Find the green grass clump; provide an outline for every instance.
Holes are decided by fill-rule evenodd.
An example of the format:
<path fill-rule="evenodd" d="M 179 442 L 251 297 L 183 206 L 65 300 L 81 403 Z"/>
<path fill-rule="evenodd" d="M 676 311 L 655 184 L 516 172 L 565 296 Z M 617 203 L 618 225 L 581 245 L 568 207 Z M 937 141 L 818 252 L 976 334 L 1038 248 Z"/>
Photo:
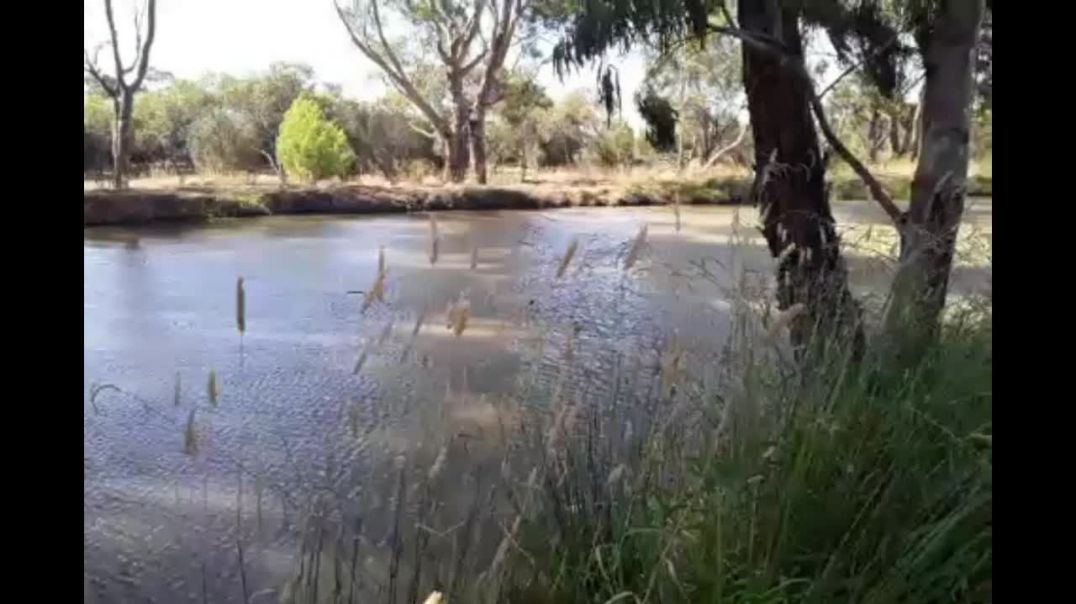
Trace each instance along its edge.
<path fill-rule="evenodd" d="M 901 163 L 890 167 L 871 167 L 872 173 L 895 200 L 910 200 L 915 165 L 910 163 L 906 164 Z M 860 177 L 855 174 L 844 162 L 835 165 L 829 172 L 828 177 L 832 187 L 832 195 L 834 200 L 857 200 L 870 199 L 870 192 Z M 992 197 L 992 172 L 988 163 L 979 162 L 971 166 L 967 182 L 967 194 L 972 197 Z"/>
<path fill-rule="evenodd" d="M 841 350 L 828 350 L 808 360 L 804 371 L 785 361 L 758 331 L 740 330 L 719 390 L 696 400 L 669 401 L 661 422 L 622 454 L 605 454 L 595 446 L 597 422 L 578 436 L 548 468 L 541 504 L 524 525 L 519 564 L 510 590 L 516 601 L 577 602 L 974 602 L 991 600 L 992 543 L 991 344 L 989 317 L 951 322 L 940 340 L 911 367 L 897 368 L 878 355 L 853 364 Z"/>

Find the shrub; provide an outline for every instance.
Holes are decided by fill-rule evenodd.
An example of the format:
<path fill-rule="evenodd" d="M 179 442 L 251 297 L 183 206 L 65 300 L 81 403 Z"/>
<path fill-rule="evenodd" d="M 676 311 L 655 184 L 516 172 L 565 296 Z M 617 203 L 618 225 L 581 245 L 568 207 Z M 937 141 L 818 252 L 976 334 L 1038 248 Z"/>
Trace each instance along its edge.
<path fill-rule="evenodd" d="M 634 160 L 635 137 L 633 130 L 627 123 L 619 122 L 614 124 L 600 134 L 593 147 L 593 153 L 601 164 L 611 167 L 630 164 Z"/>
<path fill-rule="evenodd" d="M 207 114 L 197 120 L 191 127 L 189 146 L 192 159 L 198 169 L 203 171 L 223 172 L 257 171 L 267 163 L 258 150 L 258 136 L 253 124 L 235 112 L 222 109 L 218 109 Z"/>
<path fill-rule="evenodd" d="M 350 172 L 355 160 L 354 153 L 348 144 L 347 136 L 341 127 L 326 118 L 323 109 L 316 99 L 304 95 L 297 99 L 285 114 L 277 141 L 277 153 L 282 166 L 288 174 L 302 180 L 311 181 L 335 176 L 344 177 Z"/>

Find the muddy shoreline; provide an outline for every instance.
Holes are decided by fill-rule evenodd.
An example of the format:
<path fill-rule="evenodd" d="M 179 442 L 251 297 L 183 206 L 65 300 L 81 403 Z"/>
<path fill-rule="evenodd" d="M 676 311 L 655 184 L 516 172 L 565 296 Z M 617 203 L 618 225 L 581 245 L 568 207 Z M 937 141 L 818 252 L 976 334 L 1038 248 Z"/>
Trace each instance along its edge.
<path fill-rule="evenodd" d="M 390 187 L 363 185 L 348 185 L 327 187 L 265 188 L 233 188 L 188 187 L 177 189 L 90 190 L 84 192 L 84 226 L 141 225 L 163 222 L 202 222 L 217 218 L 236 218 L 275 215 L 311 214 L 368 214 L 401 213 L 431 210 L 530 210 L 571 207 L 601 207 L 666 205 L 678 202 L 685 205 L 734 205 L 743 203 L 748 197 L 749 181 L 743 179 L 704 183 L 664 183 L 644 188 L 577 186 L 537 187 L 498 187 L 492 186 Z M 865 199 L 869 196 L 860 182 L 849 180 L 838 183 L 833 192 L 834 199 Z M 968 197 L 992 197 L 992 186 L 988 179 L 969 181 Z M 904 198 L 910 183 L 902 181 L 890 184 L 897 197 Z"/>
<path fill-rule="evenodd" d="M 677 192 L 617 192 L 576 188 L 553 192 L 529 191 L 505 187 L 472 187 L 416 189 L 400 189 L 365 186 L 346 186 L 333 188 L 299 188 L 263 191 L 220 191 L 191 189 L 167 190 L 85 191 L 84 196 L 84 226 L 129 225 L 171 221 L 202 221 L 224 217 L 235 218 L 270 215 L 399 213 L 432 210 L 528 210 L 568 207 L 607 206 L 639 206 L 672 204 Z M 679 193 L 680 203 L 690 205 L 739 203 L 745 196 L 715 191 L 712 195 Z"/>

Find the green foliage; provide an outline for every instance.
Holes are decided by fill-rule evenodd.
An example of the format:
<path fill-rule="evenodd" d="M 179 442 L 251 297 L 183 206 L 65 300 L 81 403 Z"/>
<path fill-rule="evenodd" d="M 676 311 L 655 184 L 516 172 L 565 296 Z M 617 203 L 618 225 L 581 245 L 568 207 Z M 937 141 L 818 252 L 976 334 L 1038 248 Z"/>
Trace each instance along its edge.
<path fill-rule="evenodd" d="M 86 131 L 107 136 L 110 135 L 113 116 L 113 110 L 111 102 L 108 98 L 98 95 L 91 94 L 84 97 L 84 127 Z"/>
<path fill-rule="evenodd" d="M 651 53 L 643 86 L 668 102 L 677 115 L 677 126 L 686 157 L 704 162 L 719 148 L 732 142 L 740 133 L 739 113 L 745 105 L 741 72 L 741 60 L 738 41 L 728 37 L 712 36 L 705 45 L 685 44 L 664 53 Z M 671 151 L 675 147 L 666 144 L 662 150 Z M 662 113 L 658 111 L 653 118 L 660 120 Z M 652 130 L 658 123 L 648 120 Z"/>
<path fill-rule="evenodd" d="M 232 172 L 250 172 L 258 170 L 265 165 L 265 160 L 258 151 L 259 135 L 256 127 L 244 116 L 234 111 L 217 108 L 197 119 L 191 126 L 189 146 L 192 159 L 197 168 L 202 171 L 227 173 Z"/>
<path fill-rule="evenodd" d="M 210 111 L 214 104 L 214 99 L 210 91 L 193 81 L 179 80 L 164 89 L 142 92 L 134 109 L 135 156 L 144 161 L 160 161 L 185 162 L 190 161 L 188 145 L 195 122 Z"/>
<path fill-rule="evenodd" d="M 313 97 L 303 95 L 299 97 L 285 113 L 277 143 L 277 153 L 283 169 L 290 175 L 305 181 L 313 181 L 335 176 L 344 177 L 351 171 L 355 157 L 342 128 L 325 117 L 322 107 Z"/>
<path fill-rule="evenodd" d="M 639 113 L 647 123 L 646 140 L 657 150 L 666 152 L 675 150 L 677 143 L 677 132 L 678 112 L 666 98 L 660 96 L 651 89 L 642 94 L 637 96 L 636 102 Z"/>
<path fill-rule="evenodd" d="M 504 95 L 497 107 L 497 119 L 491 121 L 487 127 L 487 147 L 491 158 L 496 163 L 514 162 L 519 163 L 526 157 L 534 156 L 536 148 L 540 142 L 540 131 L 549 111 L 553 107 L 553 103 L 542 87 L 535 82 L 532 75 L 521 72 L 513 72 L 506 76 L 504 82 Z"/>
<path fill-rule="evenodd" d="M 821 351 L 797 371 L 774 353 L 763 330 L 749 318 L 739 319 L 717 383 L 731 385 L 718 393 L 685 385 L 680 400 L 662 401 L 672 415 L 634 438 L 624 457 L 606 457 L 601 447 L 588 446 L 595 434 L 621 434 L 616 426 L 583 427 L 570 441 L 558 443 L 560 465 L 548 471 L 543 494 L 523 530 L 515 582 L 553 602 L 613 602 L 633 593 L 638 601 L 791 603 L 810 602 L 990 602 L 992 591 L 992 342 L 988 315 L 969 313 L 947 325 L 945 334 L 913 367 L 897 369 L 882 355 L 854 364 L 842 350 Z"/>
<path fill-rule="evenodd" d="M 984 160 L 985 158 L 992 157 L 992 108 L 984 108 L 974 113 L 971 125 L 971 136 L 972 156 L 978 160 Z"/>
<path fill-rule="evenodd" d="M 541 154 L 541 164 L 546 165 L 562 165 L 575 163 L 581 150 L 590 145 L 596 140 L 602 127 L 602 121 L 590 100 L 581 92 L 577 91 L 566 95 L 544 114 L 539 127 Z"/>
<path fill-rule="evenodd" d="M 382 172 L 388 179 L 395 179 L 398 175 L 402 165 L 412 161 L 432 162 L 436 157 L 433 140 L 419 133 L 410 124 L 417 118 L 412 115 L 408 105 L 395 103 L 388 99 L 382 99 L 373 103 L 364 103 L 332 95 L 324 107 L 328 118 L 342 127 L 356 156 L 357 169 L 359 173 Z"/>
<path fill-rule="evenodd" d="M 702 37 L 706 34 L 710 17 L 715 14 L 722 2 L 714 0 L 634 0 L 618 2 L 589 2 L 575 0 L 550 11 L 550 21 L 565 25 L 567 30 L 564 37 L 554 48 L 552 55 L 554 66 L 560 73 L 573 65 L 581 65 L 602 57 L 607 50 L 615 46 L 625 47 L 644 42 L 664 50 L 688 36 Z"/>
<path fill-rule="evenodd" d="M 552 107 L 553 103 L 542 87 L 536 83 L 532 76 L 522 73 L 511 73 L 505 78 L 504 87 L 504 97 L 498 107 L 499 113 L 509 125 L 519 127 L 534 119 L 540 110 L 546 110 Z"/>
<path fill-rule="evenodd" d="M 312 90 L 313 70 L 307 65 L 275 62 L 265 74 L 250 78 L 238 79 L 225 76 L 220 78 L 216 87 L 222 105 L 242 115 L 257 132 L 258 139 L 257 148 L 272 155 L 280 127 L 285 113 L 297 98 L 304 93 Z"/>
<path fill-rule="evenodd" d="M 113 111 L 110 100 L 97 94 L 91 94 L 84 97 L 84 172 L 94 171 L 100 174 L 107 169 L 111 162 L 111 127 L 113 119 Z"/>
<path fill-rule="evenodd" d="M 521 148 L 524 142 L 519 129 L 513 126 L 503 119 L 497 119 L 489 122 L 486 127 L 487 151 L 492 166 L 509 163 L 518 163 L 521 158 Z"/>
<path fill-rule="evenodd" d="M 631 164 L 635 156 L 635 135 L 633 130 L 626 122 L 618 120 L 609 127 L 601 132 L 594 143 L 593 153 L 600 164 L 611 167 Z"/>

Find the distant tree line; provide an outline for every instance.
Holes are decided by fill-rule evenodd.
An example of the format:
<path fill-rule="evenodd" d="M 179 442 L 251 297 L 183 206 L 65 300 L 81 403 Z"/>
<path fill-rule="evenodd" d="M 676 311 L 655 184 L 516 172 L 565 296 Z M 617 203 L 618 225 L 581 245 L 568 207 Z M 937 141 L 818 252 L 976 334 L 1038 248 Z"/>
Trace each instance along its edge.
<path fill-rule="evenodd" d="M 381 174 L 389 179 L 442 172 L 448 159 L 439 140 L 422 131 L 422 118 L 407 100 L 392 92 L 375 101 L 359 101 L 343 96 L 339 87 L 318 82 L 311 67 L 278 62 L 264 72 L 244 77 L 213 73 L 196 80 L 176 79 L 160 73 L 140 95 L 131 115 L 131 138 L 128 145 L 128 168 L 131 175 L 210 173 L 275 173 L 285 177 L 277 144 L 286 113 L 302 96 L 315 100 L 325 118 L 340 128 L 354 157 L 345 175 Z M 529 73 L 507 74 L 504 96 L 487 119 L 487 161 L 494 170 L 507 165 L 524 168 L 582 165 L 622 166 L 645 161 L 659 151 L 620 118 L 608 124 L 588 94 L 577 90 L 554 102 Z M 103 178 L 112 171 L 111 145 L 113 118 L 109 96 L 89 81 L 84 101 L 84 171 L 87 178 Z"/>

